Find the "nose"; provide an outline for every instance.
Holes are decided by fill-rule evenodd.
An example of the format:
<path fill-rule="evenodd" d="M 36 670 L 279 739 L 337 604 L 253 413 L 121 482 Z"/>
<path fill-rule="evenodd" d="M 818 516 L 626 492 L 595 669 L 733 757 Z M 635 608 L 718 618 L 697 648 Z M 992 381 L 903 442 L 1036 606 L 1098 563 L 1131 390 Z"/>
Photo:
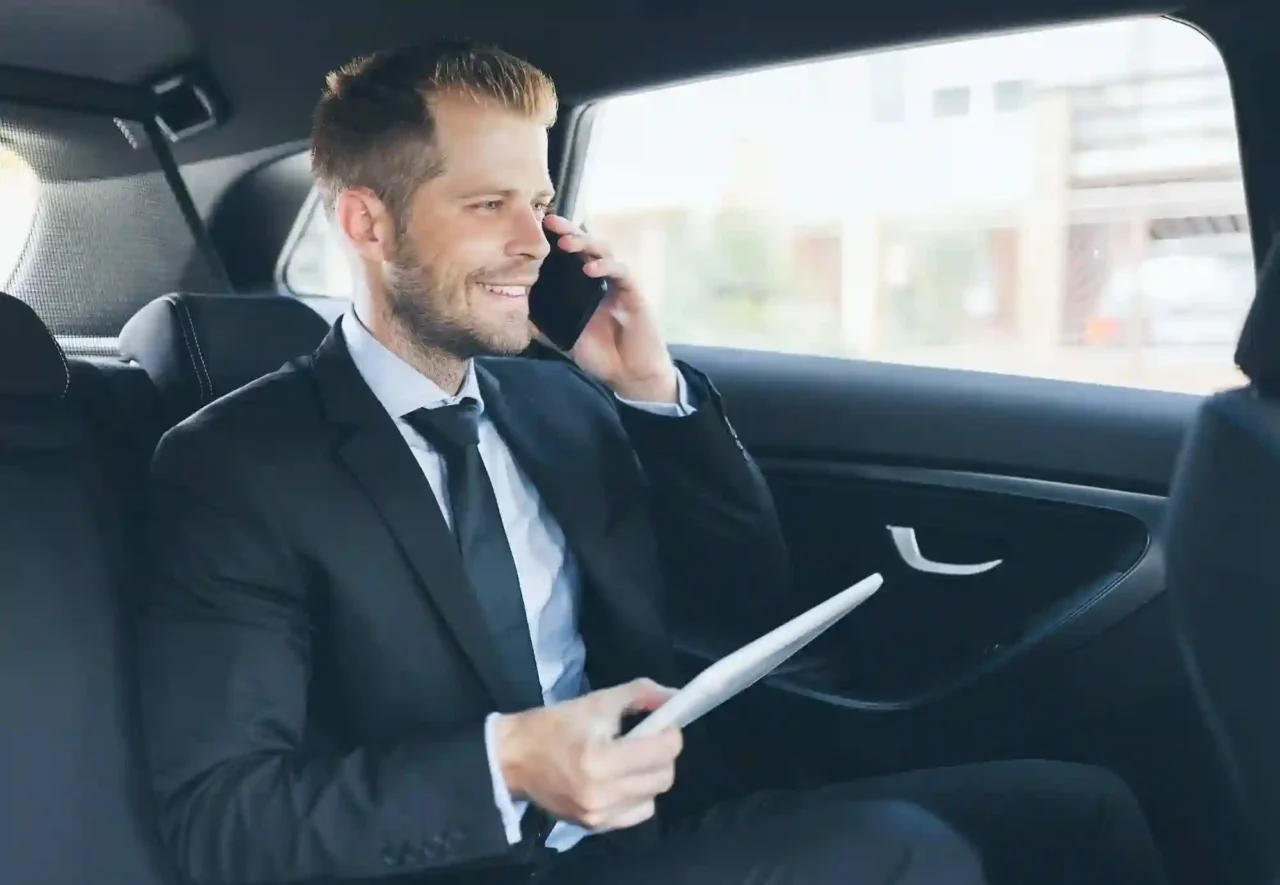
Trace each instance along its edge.
<path fill-rule="evenodd" d="M 514 227 L 508 249 L 509 255 L 541 262 L 550 253 L 550 243 L 548 239 L 548 232 L 544 229 L 541 213 L 531 207 L 526 211 L 517 212 Z"/>

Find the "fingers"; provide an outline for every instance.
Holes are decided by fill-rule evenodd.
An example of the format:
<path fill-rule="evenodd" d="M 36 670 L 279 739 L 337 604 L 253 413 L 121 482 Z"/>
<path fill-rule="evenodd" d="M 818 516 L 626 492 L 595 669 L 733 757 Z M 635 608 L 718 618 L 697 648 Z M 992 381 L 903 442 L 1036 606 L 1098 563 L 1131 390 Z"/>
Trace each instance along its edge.
<path fill-rule="evenodd" d="M 584 261 L 584 273 L 591 277 L 609 280 L 611 294 L 615 296 L 619 293 L 633 293 L 636 285 L 626 264 L 616 259 L 612 251 L 607 244 L 582 230 L 562 216 L 548 215 L 544 220 L 546 228 L 553 233 L 560 234 L 558 244 L 561 249 L 567 252 L 580 254 Z M 634 296 L 625 295 L 624 300 Z"/>
<path fill-rule="evenodd" d="M 622 686 L 627 690 L 624 694 L 626 705 L 621 712 L 646 712 L 654 710 L 663 705 L 677 693 L 676 689 L 664 686 L 647 679 L 639 679 Z"/>
<path fill-rule="evenodd" d="M 683 749 L 683 736 L 679 730 L 669 729 L 657 734 L 620 741 L 613 741 L 589 744 L 583 748 L 581 763 L 583 773 L 592 780 L 602 782 L 613 781 L 647 775 L 670 768 Z"/>
<path fill-rule="evenodd" d="M 612 819 L 612 829 L 622 829 L 637 825 L 653 817 L 656 810 L 656 803 L 651 799 L 635 806 L 628 811 L 618 815 Z"/>
<path fill-rule="evenodd" d="M 661 769 L 631 776 L 619 781 L 619 791 L 633 803 L 637 800 L 651 799 L 672 789 L 674 785 L 674 766 L 668 764 Z"/>
<path fill-rule="evenodd" d="M 580 253 L 585 260 L 591 259 L 612 258 L 613 254 L 609 247 L 600 240 L 588 236 L 584 234 L 568 234 L 560 237 L 558 244 L 563 251 L 571 253 Z"/>
<path fill-rule="evenodd" d="M 586 275 L 596 278 L 609 278 L 619 280 L 626 279 L 630 273 L 628 267 L 620 261 L 610 258 L 598 258 L 585 263 L 582 270 Z"/>
<path fill-rule="evenodd" d="M 593 830 L 612 829 L 635 825 L 652 816 L 656 797 L 669 791 L 674 784 L 674 768 L 668 764 L 663 770 L 650 772 L 619 780 L 610 785 L 609 789 L 588 794 L 577 814 L 579 822 Z"/>
<path fill-rule="evenodd" d="M 683 749 L 683 734 L 674 728 L 640 738 L 616 740 L 624 713 L 655 709 L 669 699 L 675 691 L 645 678 L 611 688 L 595 691 L 579 699 L 511 718 L 530 717 L 527 721 L 544 726 L 529 742 L 535 757 L 519 769 L 529 776 L 517 780 L 516 790 L 555 815 L 598 831 L 632 827 L 653 816 L 655 797 L 672 789 L 675 777 L 675 761 Z"/>
<path fill-rule="evenodd" d="M 668 729 L 657 734 L 620 741 L 615 740 L 624 712 L 653 710 L 667 701 L 675 691 L 646 679 L 640 679 L 614 688 L 601 690 L 589 695 L 592 705 L 581 710 L 585 715 L 582 724 L 588 739 L 577 746 L 578 757 L 572 761 L 576 784 L 570 791 L 574 807 L 570 815 L 591 829 L 611 829 L 635 825 L 651 816 L 654 797 L 672 788 L 675 775 L 675 761 L 683 749 L 683 736 L 679 729 Z"/>
<path fill-rule="evenodd" d="M 572 222 L 562 216 L 549 215 L 544 218 L 545 228 L 555 234 L 559 234 L 558 246 L 564 251 L 574 253 L 582 252 L 587 256 L 593 256 L 597 258 L 612 258 L 612 252 L 605 243 L 591 236 Z"/>
<path fill-rule="evenodd" d="M 610 688 L 600 690 L 591 695 L 596 701 L 598 714 L 619 719 L 626 713 L 651 711 L 662 705 L 675 694 L 675 690 L 661 685 L 649 679 L 642 678 Z"/>
<path fill-rule="evenodd" d="M 577 228 L 572 221 L 565 217 L 554 213 L 549 213 L 544 218 L 544 224 L 547 229 L 554 233 L 563 235 L 575 233 L 579 232 Z"/>
<path fill-rule="evenodd" d="M 622 685 L 596 691 L 578 700 L 582 722 L 583 734 L 593 744 L 605 743 L 618 736 L 623 716 L 629 712 L 641 712 L 655 710 L 674 694 L 674 690 L 659 685 L 651 680 L 639 679 Z"/>
<path fill-rule="evenodd" d="M 601 812 L 587 812 L 580 818 L 580 824 L 595 832 L 623 829 L 637 825 L 653 817 L 656 810 L 656 804 L 653 798 L 637 803 L 619 805 Z"/>

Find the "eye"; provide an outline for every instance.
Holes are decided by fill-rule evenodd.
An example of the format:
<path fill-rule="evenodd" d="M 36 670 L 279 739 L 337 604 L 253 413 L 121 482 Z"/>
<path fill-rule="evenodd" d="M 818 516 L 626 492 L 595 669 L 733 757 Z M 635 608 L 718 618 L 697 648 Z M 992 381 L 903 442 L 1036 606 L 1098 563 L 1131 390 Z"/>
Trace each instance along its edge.
<path fill-rule="evenodd" d="M 494 200 L 485 200 L 474 205 L 474 208 L 486 211 L 498 211 L 502 206 L 502 202 L 499 198 Z"/>

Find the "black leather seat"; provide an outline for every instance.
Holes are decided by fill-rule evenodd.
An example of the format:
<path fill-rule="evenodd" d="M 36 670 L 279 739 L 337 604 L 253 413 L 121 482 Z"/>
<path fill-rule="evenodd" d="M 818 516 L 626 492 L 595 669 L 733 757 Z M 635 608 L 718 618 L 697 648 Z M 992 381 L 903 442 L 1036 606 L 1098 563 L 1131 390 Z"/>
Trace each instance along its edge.
<path fill-rule="evenodd" d="M 67 396 L 70 376 L 62 351 L 31 308 L 0 292 L 0 710 L 0 860 L 6 881 L 26 885 L 159 885 L 175 881 L 154 837 L 135 728 L 131 642 L 120 594 L 128 579 L 121 537 L 124 526 L 109 504 L 89 428 Z"/>
<path fill-rule="evenodd" d="M 1237 348 L 1236 361 L 1250 385 L 1207 398 L 1186 440 L 1173 481 L 1165 531 L 1167 579 L 1181 652 L 1194 690 L 1258 852 L 1258 881 L 1275 882 L 1280 874 L 1280 697 L 1276 693 L 1280 675 L 1280 241 L 1276 240 L 1261 272 L 1257 294 Z"/>
<path fill-rule="evenodd" d="M 330 324 L 312 308 L 290 297 L 207 294 L 171 294 L 157 298 L 139 310 L 120 331 L 119 348 L 122 356 L 139 364 L 151 378 L 165 402 L 166 419 L 175 424 L 217 398 L 281 367 L 288 361 L 315 350 L 329 330 Z"/>

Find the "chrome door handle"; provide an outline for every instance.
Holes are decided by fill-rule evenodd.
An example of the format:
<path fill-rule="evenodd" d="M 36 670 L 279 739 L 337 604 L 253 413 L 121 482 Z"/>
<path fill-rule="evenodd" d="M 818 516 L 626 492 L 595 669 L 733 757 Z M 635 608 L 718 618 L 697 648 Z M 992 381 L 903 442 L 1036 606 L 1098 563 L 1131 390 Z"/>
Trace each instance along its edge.
<path fill-rule="evenodd" d="M 1002 563 L 1003 559 L 998 559 L 976 564 L 958 564 L 933 561 L 924 556 L 920 548 L 914 529 L 909 527 L 887 526 L 899 555 L 910 568 L 924 573 L 953 576 L 969 576 L 981 574 L 994 569 Z"/>

